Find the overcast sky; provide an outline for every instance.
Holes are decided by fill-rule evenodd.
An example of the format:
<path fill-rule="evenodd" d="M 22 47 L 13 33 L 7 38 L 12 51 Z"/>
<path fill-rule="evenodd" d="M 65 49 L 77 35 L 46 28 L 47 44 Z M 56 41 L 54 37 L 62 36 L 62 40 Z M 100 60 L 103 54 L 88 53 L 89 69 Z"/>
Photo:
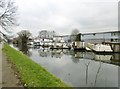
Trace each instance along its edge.
<path fill-rule="evenodd" d="M 78 30 L 82 33 L 96 32 L 107 31 L 118 30 L 118 0 L 14 0 L 18 6 L 18 21 L 20 24 L 21 25 L 17 28 L 19 32 L 19 30 L 23 30 L 25 29 L 30 30 L 31 33 L 33 33 L 33 35 L 38 35 L 38 32 L 44 29 L 51 31 L 53 30 L 57 33 L 61 35 L 70 34 L 73 29 L 80 29 Z"/>

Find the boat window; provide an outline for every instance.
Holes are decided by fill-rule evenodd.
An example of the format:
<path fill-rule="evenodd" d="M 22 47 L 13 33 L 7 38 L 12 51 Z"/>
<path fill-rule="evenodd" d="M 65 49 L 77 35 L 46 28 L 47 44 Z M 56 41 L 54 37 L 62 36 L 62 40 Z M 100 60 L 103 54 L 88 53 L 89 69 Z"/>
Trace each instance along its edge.
<path fill-rule="evenodd" d="M 119 41 L 117 40 L 119 39 L 115 39 L 115 42 Z"/>
<path fill-rule="evenodd" d="M 113 42 L 113 39 L 111 39 L 111 42 Z"/>
<path fill-rule="evenodd" d="M 93 35 L 95 36 L 95 32 Z"/>
<path fill-rule="evenodd" d="M 115 36 L 119 33 L 114 32 L 110 34 L 112 35 L 110 36 Z"/>

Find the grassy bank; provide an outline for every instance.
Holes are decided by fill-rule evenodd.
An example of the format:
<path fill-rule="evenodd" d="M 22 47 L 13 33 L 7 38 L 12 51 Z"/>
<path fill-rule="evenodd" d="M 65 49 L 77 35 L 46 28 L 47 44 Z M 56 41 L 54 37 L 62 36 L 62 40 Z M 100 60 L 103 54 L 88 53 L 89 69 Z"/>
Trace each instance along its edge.
<path fill-rule="evenodd" d="M 40 65 L 31 60 L 30 58 L 16 50 L 12 48 L 7 44 L 5 42 L 3 49 L 3 50 L 6 54 L 10 60 L 15 66 L 15 68 L 19 73 L 20 79 L 21 77 L 21 82 L 25 84 L 27 84 L 25 85 L 29 88 L 30 87 L 67 87 L 69 86 L 62 81 L 50 73 L 44 68 Z"/>

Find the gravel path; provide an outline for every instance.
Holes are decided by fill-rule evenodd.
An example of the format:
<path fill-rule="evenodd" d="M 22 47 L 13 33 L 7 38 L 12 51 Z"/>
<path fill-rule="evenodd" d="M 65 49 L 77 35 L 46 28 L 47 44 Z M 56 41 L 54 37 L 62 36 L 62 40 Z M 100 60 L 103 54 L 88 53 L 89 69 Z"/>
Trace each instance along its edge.
<path fill-rule="evenodd" d="M 16 73 L 15 75 L 15 71 L 12 67 L 12 64 L 11 64 L 5 54 L 5 53 L 2 52 L 2 87 L 19 87 L 23 88 L 22 83 L 21 85 L 19 78 L 18 80 Z M 1 73 L 1 69 L 0 71 Z M 1 50 L 1 49 L 0 48 L 0 50 Z M 1 55 L 0 54 L 0 56 L 1 56 Z"/>
<path fill-rule="evenodd" d="M 2 44 L 0 42 L 0 89 L 2 88 L 2 49 L 1 51 L 2 47 Z"/>

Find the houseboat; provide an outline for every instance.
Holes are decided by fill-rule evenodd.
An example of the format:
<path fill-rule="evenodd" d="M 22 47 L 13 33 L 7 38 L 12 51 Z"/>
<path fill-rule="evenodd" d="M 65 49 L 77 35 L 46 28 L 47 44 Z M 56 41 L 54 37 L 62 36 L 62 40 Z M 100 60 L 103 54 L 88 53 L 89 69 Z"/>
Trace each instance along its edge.
<path fill-rule="evenodd" d="M 73 49 L 76 50 L 85 51 L 85 42 L 77 41 L 73 43 Z"/>
<path fill-rule="evenodd" d="M 90 48 L 92 48 L 93 51 L 98 52 L 115 52 L 113 53 L 118 52 L 120 52 L 120 31 L 109 31 L 111 32 L 106 32 L 92 33 L 86 33 L 81 35 L 81 40 L 85 42 L 86 43 L 90 43 L 89 46 L 95 46 L 93 47 L 95 48 L 91 47 Z M 89 47 L 88 47 L 87 48 L 89 51 Z"/>

